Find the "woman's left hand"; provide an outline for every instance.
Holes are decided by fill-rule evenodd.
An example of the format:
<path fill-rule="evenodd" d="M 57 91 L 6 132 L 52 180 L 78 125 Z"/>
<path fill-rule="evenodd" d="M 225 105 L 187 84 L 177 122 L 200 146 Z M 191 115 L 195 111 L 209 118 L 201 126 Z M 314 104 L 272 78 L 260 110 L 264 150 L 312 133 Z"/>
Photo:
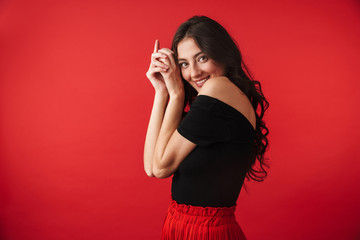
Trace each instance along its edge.
<path fill-rule="evenodd" d="M 174 58 L 174 52 L 171 50 L 167 48 L 163 48 L 157 51 L 166 55 L 167 55 L 167 58 L 163 59 L 161 61 L 169 67 L 166 72 L 161 72 L 161 73 L 163 77 L 168 91 L 170 96 L 175 94 L 177 95 L 181 94 L 182 96 L 184 93 L 184 88 L 183 83 L 181 79 L 179 66 Z"/>

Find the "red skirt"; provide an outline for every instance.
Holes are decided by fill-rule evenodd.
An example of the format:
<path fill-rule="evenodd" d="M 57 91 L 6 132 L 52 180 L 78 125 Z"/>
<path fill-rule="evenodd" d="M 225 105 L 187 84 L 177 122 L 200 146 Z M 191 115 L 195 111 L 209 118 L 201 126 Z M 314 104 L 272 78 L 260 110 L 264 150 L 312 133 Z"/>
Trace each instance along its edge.
<path fill-rule="evenodd" d="M 194 206 L 182 204 L 178 204 L 175 200 L 171 200 L 164 222 L 161 239 L 164 240 L 247 240 L 235 218 L 234 214 L 236 206 L 228 207 L 206 207 Z"/>

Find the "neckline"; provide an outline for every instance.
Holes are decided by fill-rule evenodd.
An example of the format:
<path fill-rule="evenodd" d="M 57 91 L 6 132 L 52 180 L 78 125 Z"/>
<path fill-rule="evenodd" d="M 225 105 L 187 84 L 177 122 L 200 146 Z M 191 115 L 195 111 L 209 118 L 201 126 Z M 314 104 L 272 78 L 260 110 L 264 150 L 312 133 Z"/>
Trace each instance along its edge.
<path fill-rule="evenodd" d="M 198 94 L 196 98 L 201 97 L 203 97 L 215 100 L 224 106 L 225 106 L 230 109 L 231 109 L 235 112 L 245 120 L 246 120 L 246 121 L 253 131 L 255 132 L 256 130 L 252 124 L 247 117 L 245 117 L 243 113 L 242 113 L 238 110 L 232 106 L 224 102 L 223 101 L 211 96 L 207 95 L 200 94 L 199 96 Z"/>

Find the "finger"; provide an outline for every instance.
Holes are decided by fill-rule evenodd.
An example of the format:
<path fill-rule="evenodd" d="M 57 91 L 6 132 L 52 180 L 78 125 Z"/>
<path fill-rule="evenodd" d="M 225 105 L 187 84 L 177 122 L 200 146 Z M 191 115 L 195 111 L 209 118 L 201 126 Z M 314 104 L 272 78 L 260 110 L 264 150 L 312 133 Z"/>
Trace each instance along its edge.
<path fill-rule="evenodd" d="M 158 61 L 164 64 L 169 67 L 170 66 L 170 62 L 166 59 L 168 58 L 159 58 Z"/>
<path fill-rule="evenodd" d="M 174 54 L 174 53 L 171 49 L 165 48 L 161 48 L 161 50 L 165 51 L 169 54 L 172 55 L 170 54 Z"/>
<path fill-rule="evenodd" d="M 163 48 L 157 51 L 161 53 L 162 53 L 168 56 L 169 61 L 171 61 L 168 63 L 172 64 L 176 64 L 175 61 L 173 53 L 174 52 L 169 49 Z"/>
<path fill-rule="evenodd" d="M 170 50 L 172 49 L 166 48 L 162 48 L 165 49 L 167 51 L 171 52 L 170 53 L 174 54 L 174 51 Z"/>
<path fill-rule="evenodd" d="M 158 59 L 157 60 L 166 65 L 170 67 L 171 65 L 171 63 L 168 57 L 164 58 L 160 58 Z"/>
<path fill-rule="evenodd" d="M 152 66 L 157 67 L 161 67 L 165 69 L 168 69 L 169 67 L 167 64 L 158 60 L 154 60 L 152 63 Z"/>
<path fill-rule="evenodd" d="M 154 53 L 157 53 L 159 48 L 159 41 L 157 40 L 155 40 Z"/>
<path fill-rule="evenodd" d="M 168 56 L 162 53 L 158 53 L 160 52 L 156 53 L 152 53 L 151 62 L 153 63 L 157 62 L 164 63 L 169 65 L 170 63 L 169 61 L 165 62 L 166 59 L 168 59 Z"/>
<path fill-rule="evenodd" d="M 151 73 L 162 72 L 166 72 L 169 70 L 159 67 L 152 67 L 150 71 Z"/>
<path fill-rule="evenodd" d="M 152 53 L 152 57 L 153 61 L 154 59 L 167 58 L 168 56 L 162 53 L 158 52 L 156 53 Z"/>

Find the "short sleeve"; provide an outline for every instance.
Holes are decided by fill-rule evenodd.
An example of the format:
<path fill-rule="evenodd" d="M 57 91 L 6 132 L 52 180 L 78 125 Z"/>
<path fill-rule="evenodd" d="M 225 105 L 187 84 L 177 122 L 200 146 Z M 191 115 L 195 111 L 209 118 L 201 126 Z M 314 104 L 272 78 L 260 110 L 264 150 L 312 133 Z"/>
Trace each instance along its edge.
<path fill-rule="evenodd" d="M 223 117 L 221 113 L 214 111 L 214 106 L 216 102 L 209 98 L 203 98 L 199 96 L 193 102 L 189 111 L 183 120 L 180 124 L 177 129 L 179 133 L 190 141 L 196 144 L 201 147 L 205 147 L 210 145 L 214 143 L 223 142 L 229 141 L 231 137 L 231 132 L 229 127 L 226 121 Z"/>

